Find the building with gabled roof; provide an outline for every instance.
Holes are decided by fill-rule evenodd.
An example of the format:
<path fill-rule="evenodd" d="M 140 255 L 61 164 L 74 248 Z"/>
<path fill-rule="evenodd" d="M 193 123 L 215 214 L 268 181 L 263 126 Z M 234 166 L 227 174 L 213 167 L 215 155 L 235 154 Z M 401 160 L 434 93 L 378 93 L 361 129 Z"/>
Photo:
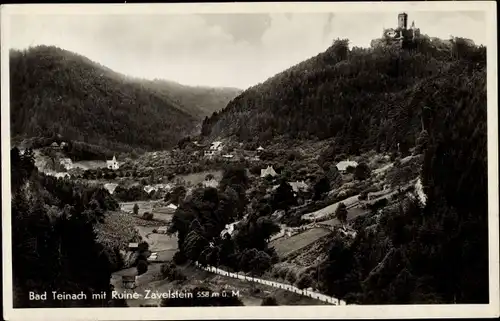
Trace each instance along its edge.
<path fill-rule="evenodd" d="M 106 165 L 108 169 L 116 170 L 119 169 L 119 165 L 117 161 L 115 156 L 114 155 L 112 160 L 106 160 Z"/>
<path fill-rule="evenodd" d="M 266 169 L 262 169 L 261 172 L 261 176 L 259 177 L 263 178 L 269 176 L 276 177 L 278 175 L 272 166 L 268 166 Z"/>
<path fill-rule="evenodd" d="M 341 172 L 345 172 L 346 171 L 348 167 L 354 167 L 354 168 L 358 166 L 358 163 L 355 161 L 345 160 L 347 161 L 342 161 L 336 164 L 337 169 Z"/>
<path fill-rule="evenodd" d="M 134 251 L 138 250 L 139 246 L 139 244 L 135 242 L 132 242 L 128 244 L 128 247 L 129 251 Z"/>

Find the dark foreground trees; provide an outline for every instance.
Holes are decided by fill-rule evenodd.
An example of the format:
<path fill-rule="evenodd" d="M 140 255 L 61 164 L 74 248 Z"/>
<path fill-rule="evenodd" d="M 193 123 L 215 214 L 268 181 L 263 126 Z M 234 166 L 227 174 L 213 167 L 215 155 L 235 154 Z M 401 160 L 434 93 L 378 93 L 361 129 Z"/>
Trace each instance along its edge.
<path fill-rule="evenodd" d="M 12 196 L 12 257 L 14 296 L 14 308 L 39 307 L 92 306 L 96 307 L 107 306 L 111 304 L 105 300 L 92 299 L 91 293 L 107 292 L 109 297 L 111 289 L 110 284 L 111 272 L 119 268 L 114 262 L 118 262 L 117 253 L 111 253 L 96 241 L 96 235 L 94 231 L 94 224 L 105 220 L 105 211 L 117 209 L 118 204 L 106 190 L 74 184 L 70 181 L 55 178 L 38 173 L 34 166 L 33 152 L 28 151 L 21 155 L 15 147 L 11 152 Z M 74 293 L 84 292 L 87 296 L 87 300 L 69 301 L 54 300 L 51 296 L 51 291 Z M 28 292 L 49 293 L 47 301 L 39 301 L 29 300 Z"/>
<path fill-rule="evenodd" d="M 322 290 L 349 301 L 367 304 L 442 303 L 476 304 L 489 302 L 488 225 L 488 198 L 486 108 L 486 72 L 484 64 L 479 66 L 480 70 L 475 70 L 469 65 L 475 62 L 466 60 L 451 69 L 449 78 L 426 84 L 436 91 L 429 105 L 434 107 L 426 119 L 427 129 L 423 167 L 420 173 L 426 196 L 426 203 L 413 199 L 399 202 L 397 206 L 388 206 L 375 210 L 380 222 L 374 226 L 360 226 L 354 242 L 338 239 L 332 242 L 328 258 L 322 266 Z"/>

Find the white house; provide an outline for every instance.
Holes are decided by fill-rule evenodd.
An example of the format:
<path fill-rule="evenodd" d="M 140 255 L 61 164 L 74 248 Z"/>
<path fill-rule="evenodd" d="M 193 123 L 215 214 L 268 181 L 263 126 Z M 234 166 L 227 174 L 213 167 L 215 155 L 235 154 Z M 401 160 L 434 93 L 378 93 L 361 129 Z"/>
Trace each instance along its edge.
<path fill-rule="evenodd" d="M 215 151 L 220 151 L 218 152 L 222 151 L 223 147 L 223 146 L 222 142 L 218 141 L 216 141 L 211 143 L 210 150 Z"/>
<path fill-rule="evenodd" d="M 268 166 L 266 169 L 262 169 L 261 172 L 261 178 L 262 178 L 266 177 L 270 175 L 270 176 L 274 177 L 278 175 L 275 170 L 274 170 L 272 166 Z"/>
<path fill-rule="evenodd" d="M 212 187 L 213 188 L 217 188 L 218 184 L 218 182 L 214 179 L 213 178 L 209 180 L 204 180 L 202 183 L 202 185 L 206 188 Z"/>
<path fill-rule="evenodd" d="M 225 158 L 230 159 L 234 157 L 234 155 L 230 154 L 226 154 L 221 157 Z"/>
<path fill-rule="evenodd" d="M 260 146 L 255 150 L 259 151 L 259 152 L 264 150 L 265 149 L 261 146 Z"/>
<path fill-rule="evenodd" d="M 106 160 L 107 168 L 110 169 L 114 170 L 119 169 L 119 166 L 115 156 L 114 155 L 112 160 Z"/>
<path fill-rule="evenodd" d="M 291 186 L 293 191 L 296 193 L 300 191 L 307 191 L 309 188 L 308 184 L 305 183 L 305 181 L 298 181 L 294 182 L 289 182 L 289 183 Z"/>
<path fill-rule="evenodd" d="M 172 204 L 167 205 L 167 208 L 175 210 L 179 207 L 175 205 L 171 203 Z"/>
<path fill-rule="evenodd" d="M 337 169 L 341 172 L 345 172 L 346 171 L 348 167 L 357 167 L 358 165 L 359 164 L 355 161 L 351 161 L 347 160 L 346 161 L 342 161 L 336 164 Z"/>

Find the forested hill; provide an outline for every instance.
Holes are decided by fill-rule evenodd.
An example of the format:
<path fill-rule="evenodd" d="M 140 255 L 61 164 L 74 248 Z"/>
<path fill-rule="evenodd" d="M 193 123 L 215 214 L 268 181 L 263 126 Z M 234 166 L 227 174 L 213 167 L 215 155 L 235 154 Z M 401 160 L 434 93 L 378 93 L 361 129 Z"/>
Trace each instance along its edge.
<path fill-rule="evenodd" d="M 430 125 L 432 109 L 450 108 L 460 99 L 453 94 L 460 82 L 467 83 L 476 70 L 485 70 L 486 51 L 484 47 L 475 46 L 465 39 L 457 38 L 445 41 L 422 36 L 404 48 L 385 39 L 373 40 L 371 48 L 349 48 L 348 40 L 337 40 L 324 52 L 284 71 L 262 83 L 248 89 L 231 101 L 224 110 L 205 119 L 202 128 L 202 134 L 211 137 L 232 137 L 242 141 L 255 140 L 262 142 L 281 136 L 292 138 L 317 139 L 333 138 L 340 152 L 355 154 L 367 149 L 394 149 L 399 146 L 413 145 L 420 131 Z"/>
<path fill-rule="evenodd" d="M 220 87 L 222 88 L 197 86 L 196 87 L 183 85 L 172 81 L 163 80 L 155 79 L 157 80 L 144 82 L 148 87 L 160 93 L 163 92 L 171 98 L 176 103 L 182 106 L 187 111 L 194 116 L 201 119 L 223 109 L 232 99 L 239 95 L 242 91 L 241 89 Z"/>
<path fill-rule="evenodd" d="M 194 87 L 191 93 L 188 86 L 180 90 L 172 84 L 165 86 L 152 86 L 153 81 L 133 79 L 117 73 L 82 56 L 53 46 L 38 46 L 22 51 L 10 51 L 11 115 L 11 137 L 53 137 L 56 133 L 69 140 L 82 141 L 115 150 L 137 147 L 144 149 L 159 149 L 171 147 L 183 136 L 191 133 L 199 122 L 207 113 L 224 107 L 231 96 L 221 88 L 222 98 L 216 98 L 220 91 L 207 92 Z M 203 100 L 206 95 L 208 103 L 202 106 L 198 100 Z M 171 88 L 172 94 L 168 95 Z"/>

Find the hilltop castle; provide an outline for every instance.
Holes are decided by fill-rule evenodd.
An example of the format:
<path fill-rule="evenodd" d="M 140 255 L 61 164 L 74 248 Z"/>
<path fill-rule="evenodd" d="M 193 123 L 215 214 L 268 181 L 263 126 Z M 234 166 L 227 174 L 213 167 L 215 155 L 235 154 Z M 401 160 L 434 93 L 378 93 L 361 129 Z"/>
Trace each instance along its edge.
<path fill-rule="evenodd" d="M 407 13 L 399 13 L 398 16 L 398 25 L 396 29 L 391 28 L 387 29 L 384 29 L 384 38 L 389 40 L 400 41 L 413 41 L 416 37 L 420 36 L 420 29 L 415 27 L 414 20 L 412 23 L 410 28 L 407 28 L 408 21 L 408 17 Z"/>

